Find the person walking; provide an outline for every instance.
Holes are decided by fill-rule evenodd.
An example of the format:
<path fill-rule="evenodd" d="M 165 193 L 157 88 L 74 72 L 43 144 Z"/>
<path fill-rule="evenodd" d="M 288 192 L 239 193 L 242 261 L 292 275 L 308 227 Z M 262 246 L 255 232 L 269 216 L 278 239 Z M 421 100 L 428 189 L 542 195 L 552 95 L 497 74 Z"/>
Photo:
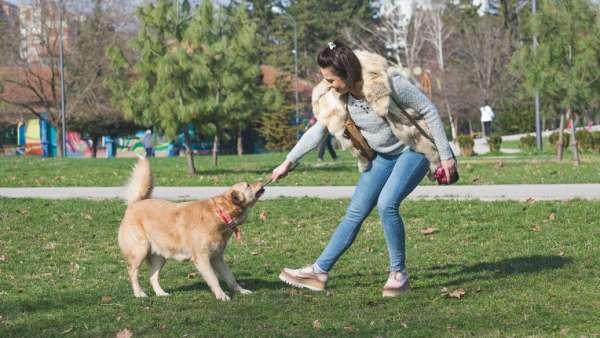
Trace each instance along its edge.
<path fill-rule="evenodd" d="M 492 132 L 492 122 L 495 116 L 495 115 L 492 109 L 488 104 L 486 100 L 484 106 L 480 107 L 481 119 L 481 121 L 483 125 L 484 137 L 490 137 Z"/>
<path fill-rule="evenodd" d="M 357 158 L 361 174 L 345 214 L 320 255 L 313 263 L 301 268 L 283 268 L 279 276 L 282 281 L 293 286 L 319 291 L 325 289 L 332 268 L 345 251 L 350 247 L 358 233 L 362 223 L 377 204 L 389 256 L 389 275 L 382 291 L 383 297 L 396 296 L 409 289 L 409 281 L 406 266 L 405 231 L 403 221 L 399 213 L 400 204 L 413 190 L 428 172 L 432 174 L 440 165 L 448 178 L 456 172 L 456 165 L 437 110 L 427 97 L 404 75 L 401 69 L 390 67 L 382 56 L 364 51 L 354 51 L 340 41 L 332 41 L 318 53 L 317 60 L 323 80 L 313 90 L 313 112 L 318 120 L 300 139 L 281 164 L 272 171 L 271 179 L 275 181 L 286 175 L 297 161 L 313 149 L 330 133 L 338 139 L 343 148 L 350 149 Z"/>
<path fill-rule="evenodd" d="M 324 160 L 325 150 L 327 149 L 329 153 L 333 160 L 337 160 L 337 154 L 334 149 L 332 143 L 332 138 L 331 134 L 327 133 L 327 135 L 323 141 L 319 144 L 318 149 L 318 156 L 317 160 L 319 161 L 323 161 Z M 306 130 L 307 130 L 318 121 L 314 115 L 312 115 L 307 124 Z"/>
<path fill-rule="evenodd" d="M 149 129 L 147 129 L 144 136 L 142 141 L 146 154 L 146 158 L 153 157 L 154 155 L 153 143 L 152 138 L 152 131 Z"/>

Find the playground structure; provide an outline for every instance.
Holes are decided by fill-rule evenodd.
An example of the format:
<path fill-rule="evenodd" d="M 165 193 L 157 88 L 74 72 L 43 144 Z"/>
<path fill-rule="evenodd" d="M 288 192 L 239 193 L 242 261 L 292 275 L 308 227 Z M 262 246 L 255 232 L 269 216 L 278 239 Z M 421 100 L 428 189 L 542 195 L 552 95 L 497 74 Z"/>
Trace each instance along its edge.
<path fill-rule="evenodd" d="M 19 121 L 17 129 L 17 142 L 16 155 L 29 155 L 47 157 L 56 157 L 57 153 L 57 130 L 45 119 L 32 118 L 25 121 Z M 124 137 L 114 138 L 110 136 L 105 136 L 101 138 L 98 155 L 102 154 L 108 158 L 116 157 L 120 155 L 125 157 L 131 155 L 140 154 L 144 154 L 144 148 L 141 142 L 143 135 L 143 131 L 139 131 L 133 137 Z M 83 138 L 80 133 L 72 131 L 67 131 L 66 136 L 66 157 L 92 157 L 92 142 Z M 161 142 L 161 137 L 155 137 L 155 144 L 154 148 L 155 156 L 178 156 L 181 142 Z"/>

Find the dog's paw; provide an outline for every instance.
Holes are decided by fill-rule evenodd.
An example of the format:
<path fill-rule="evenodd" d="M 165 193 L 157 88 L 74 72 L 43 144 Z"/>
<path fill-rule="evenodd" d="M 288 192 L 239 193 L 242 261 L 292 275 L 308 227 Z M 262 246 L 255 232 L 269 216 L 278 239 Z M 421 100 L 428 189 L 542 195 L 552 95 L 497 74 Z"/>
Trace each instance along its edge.
<path fill-rule="evenodd" d="M 225 292 L 221 291 L 220 293 L 216 294 L 215 295 L 216 299 L 223 301 L 229 301 L 230 299 L 230 298 Z"/>
<path fill-rule="evenodd" d="M 148 297 L 146 293 L 142 291 L 133 295 L 137 298 L 144 298 Z"/>
<path fill-rule="evenodd" d="M 156 293 L 157 296 L 164 297 L 170 296 L 170 294 L 166 292 L 162 291 L 164 292 L 160 292 Z"/>
<path fill-rule="evenodd" d="M 251 294 L 254 293 L 250 290 L 245 289 L 240 287 L 236 291 L 240 293 L 241 294 Z"/>

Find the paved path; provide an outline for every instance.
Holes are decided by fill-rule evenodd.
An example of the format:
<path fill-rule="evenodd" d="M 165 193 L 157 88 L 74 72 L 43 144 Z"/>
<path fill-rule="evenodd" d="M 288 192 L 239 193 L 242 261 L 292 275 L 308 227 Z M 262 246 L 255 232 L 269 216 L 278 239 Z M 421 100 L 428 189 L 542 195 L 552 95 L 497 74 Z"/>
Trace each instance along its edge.
<path fill-rule="evenodd" d="M 445 186 L 419 186 L 408 198 L 413 199 L 431 199 L 435 198 L 454 199 L 508 200 L 525 200 L 532 198 L 539 200 L 566 200 L 575 198 L 600 200 L 600 184 L 554 184 L 552 185 L 467 185 Z M 49 187 L 47 188 L 0 188 L 0 197 L 23 197 L 57 199 L 72 198 L 118 198 L 123 196 L 123 187 Z M 349 198 L 354 190 L 354 186 L 330 186 L 308 187 L 304 186 L 288 187 L 268 187 L 263 199 L 282 197 Z M 176 200 L 185 199 L 200 199 L 216 195 L 224 191 L 226 187 L 157 187 L 154 191 L 153 197 Z"/>

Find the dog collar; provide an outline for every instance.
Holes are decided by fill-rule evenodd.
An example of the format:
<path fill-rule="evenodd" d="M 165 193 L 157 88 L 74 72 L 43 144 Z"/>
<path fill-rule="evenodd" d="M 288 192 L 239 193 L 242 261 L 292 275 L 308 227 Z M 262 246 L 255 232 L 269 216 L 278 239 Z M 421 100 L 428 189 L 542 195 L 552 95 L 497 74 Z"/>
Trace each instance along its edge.
<path fill-rule="evenodd" d="M 241 232 L 232 216 L 223 209 L 217 206 L 216 212 L 218 216 L 221 220 L 229 229 L 229 230 L 233 232 L 235 236 L 238 241 L 241 239 Z"/>

